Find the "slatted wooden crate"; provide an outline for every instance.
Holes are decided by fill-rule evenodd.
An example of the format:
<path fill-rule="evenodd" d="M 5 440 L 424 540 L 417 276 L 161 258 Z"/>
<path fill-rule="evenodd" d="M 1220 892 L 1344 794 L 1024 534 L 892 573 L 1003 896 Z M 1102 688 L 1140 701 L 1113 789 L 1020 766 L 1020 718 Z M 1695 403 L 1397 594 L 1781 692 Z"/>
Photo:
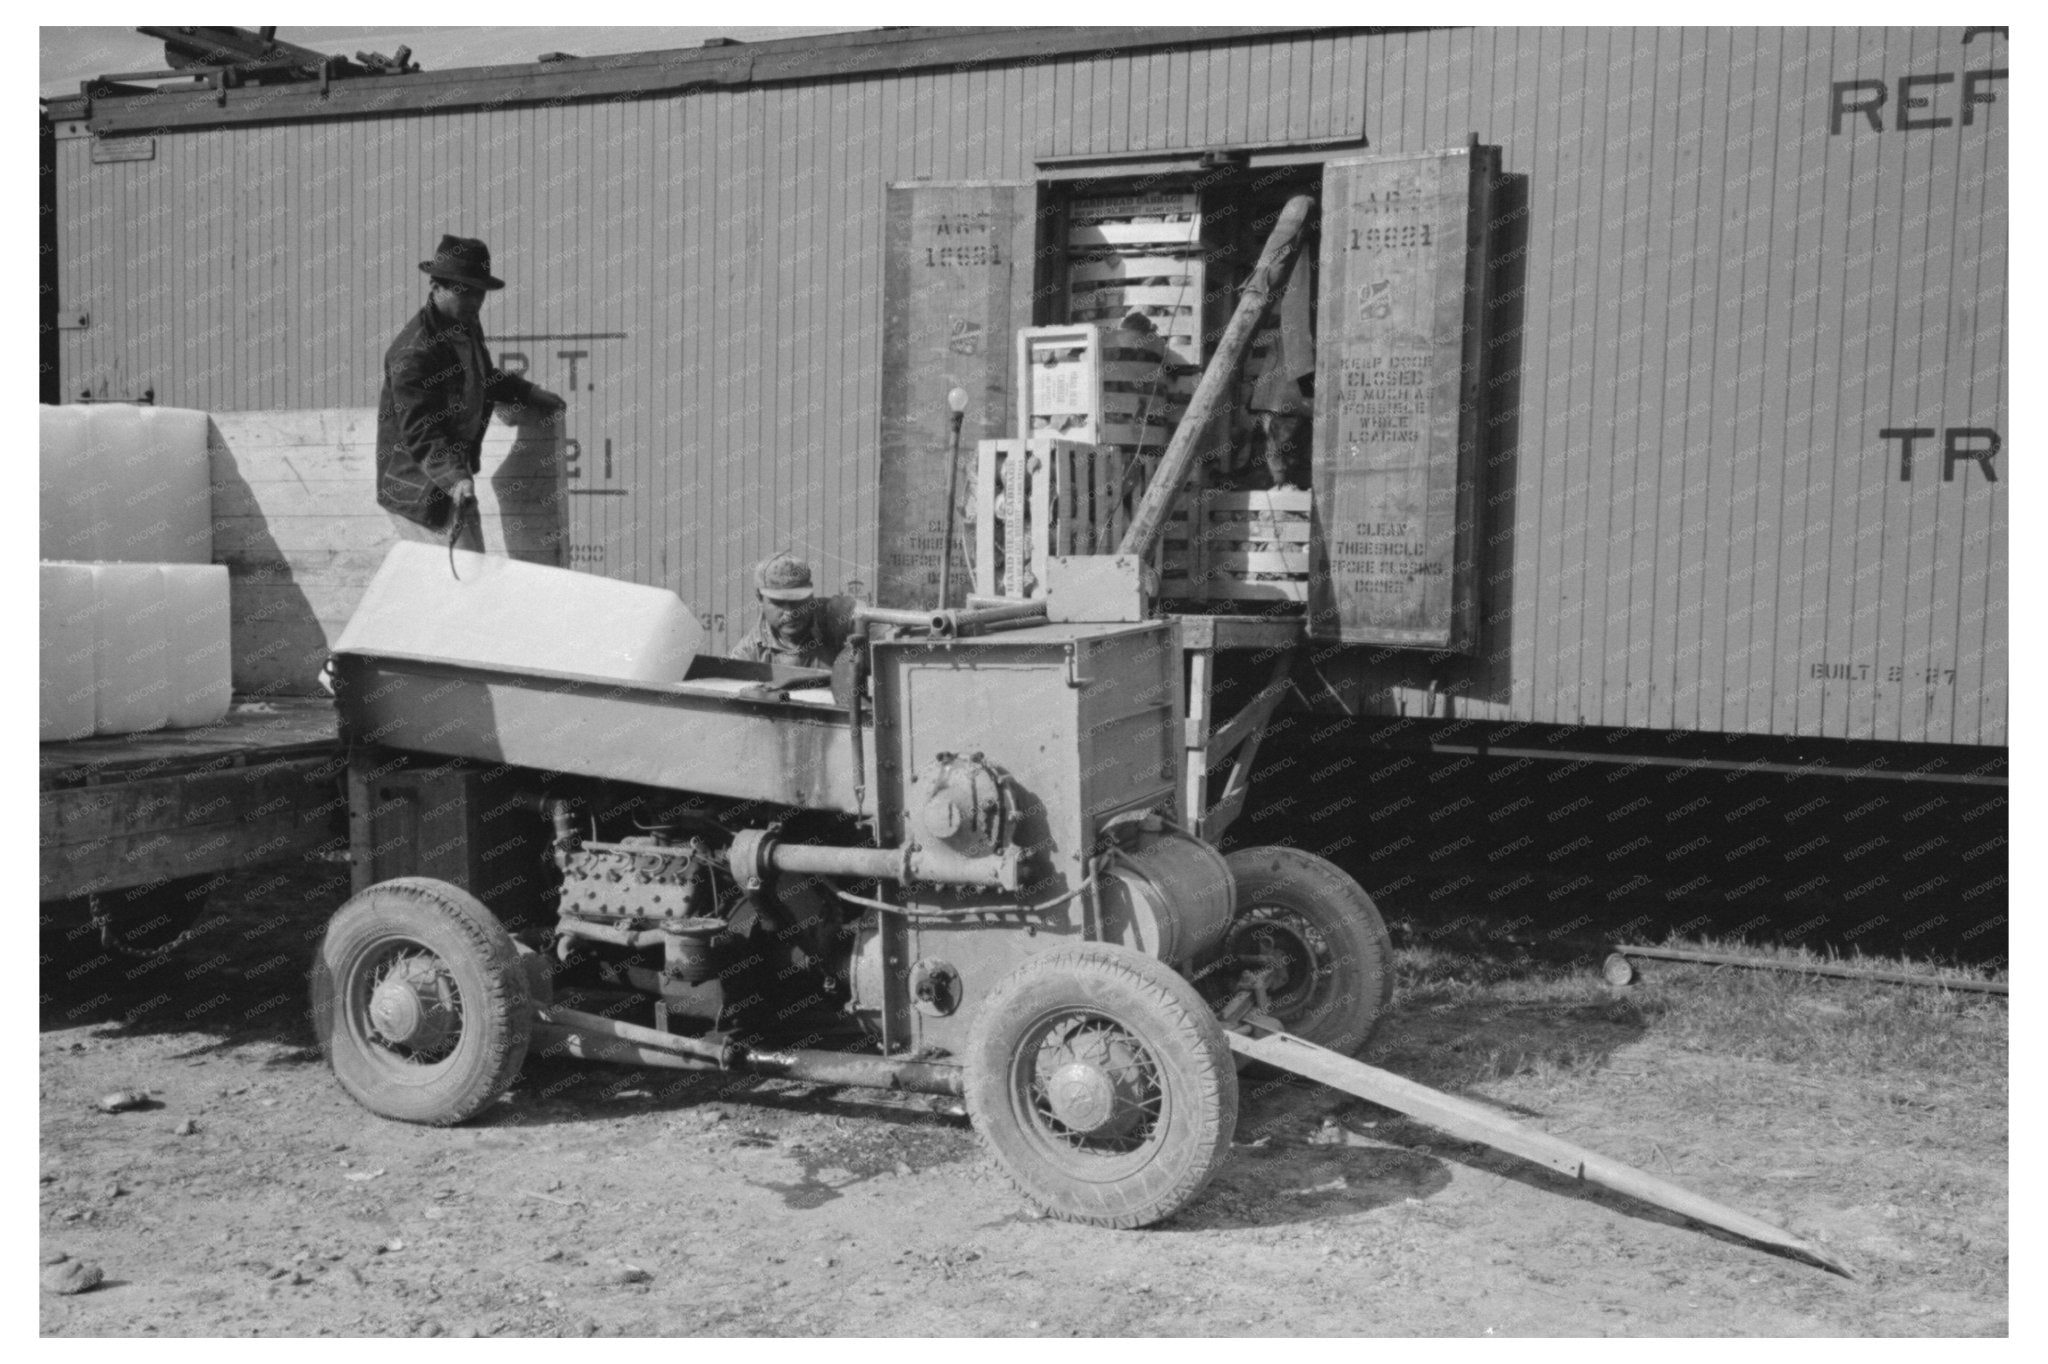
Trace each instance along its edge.
<path fill-rule="evenodd" d="M 1114 554 L 1144 488 L 1149 469 L 1145 461 L 1115 448 L 1039 437 L 1029 440 L 984 441 L 979 443 L 974 504 L 974 578 L 979 595 L 1025 598 L 1044 596 L 1045 562 L 1049 555 Z"/>
<path fill-rule="evenodd" d="M 1022 329 L 1018 335 L 1019 438 L 1046 436 L 1093 445 L 1115 445 L 1128 454 L 1162 454 L 1186 405 L 1183 382 L 1168 371 L 1155 337 L 1089 322 Z"/>
<path fill-rule="evenodd" d="M 1072 261 L 1069 273 L 1069 316 L 1074 322 L 1098 321 L 1113 326 L 1134 312 L 1144 315 L 1157 331 L 1168 351 L 1191 367 L 1201 352 L 1200 318 L 1204 275 L 1200 259 L 1155 255 L 1136 256 L 1101 256 Z M 1191 391 L 1192 375 L 1183 375 L 1180 381 Z"/>
<path fill-rule="evenodd" d="M 1048 469 L 1055 441 L 1048 436 L 1030 440 L 984 440 L 978 443 L 973 501 L 969 509 L 974 549 L 973 572 L 976 594 L 1025 599 L 1044 596 L 1045 563 L 1050 551 L 1050 478 L 1032 474 Z"/>
<path fill-rule="evenodd" d="M 1306 602 L 1312 493 L 1269 491 L 1194 491 L 1170 516 L 1161 569 L 1161 594 L 1164 599 L 1203 602 Z"/>
<path fill-rule="evenodd" d="M 1177 376 L 1192 384 L 1191 372 L 1203 359 L 1201 323 L 1205 285 L 1201 216 L 1197 195 L 1191 192 L 1079 198 L 1068 206 L 1069 319 L 1117 324 L 1132 312 L 1144 314 L 1163 340 L 1170 361 L 1188 368 L 1191 373 Z"/>

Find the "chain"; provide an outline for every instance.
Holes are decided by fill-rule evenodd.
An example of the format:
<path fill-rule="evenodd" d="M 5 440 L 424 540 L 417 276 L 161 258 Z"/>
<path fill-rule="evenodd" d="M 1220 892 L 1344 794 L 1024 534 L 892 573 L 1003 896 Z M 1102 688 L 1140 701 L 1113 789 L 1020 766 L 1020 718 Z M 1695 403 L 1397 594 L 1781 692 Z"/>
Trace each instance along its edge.
<path fill-rule="evenodd" d="M 95 894 L 88 897 L 88 905 L 91 922 L 98 932 L 102 946 L 111 951 L 139 960 L 153 960 L 170 954 L 198 936 L 212 922 L 203 918 L 167 943 L 151 949 L 132 948 L 116 940 L 114 923 L 102 906 L 100 896 Z"/>

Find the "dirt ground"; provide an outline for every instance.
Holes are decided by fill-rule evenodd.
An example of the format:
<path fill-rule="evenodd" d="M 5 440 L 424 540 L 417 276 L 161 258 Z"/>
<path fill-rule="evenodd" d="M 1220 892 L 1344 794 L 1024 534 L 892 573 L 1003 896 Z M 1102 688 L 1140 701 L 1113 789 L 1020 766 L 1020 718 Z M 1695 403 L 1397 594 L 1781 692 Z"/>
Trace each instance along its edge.
<path fill-rule="evenodd" d="M 40 1247 L 104 1267 L 105 1284 L 80 1296 L 41 1295 L 43 1335 L 1168 1335 L 1999 1335 L 2007 1330 L 2006 1024 L 2003 1001 L 1672 968 L 1619 992 L 1588 970 L 1502 970 L 1413 946 L 1402 949 L 1402 993 L 1367 1058 L 1666 1176 L 1827 1244 L 1857 1271 L 1850 1281 L 1489 1153 L 1308 1084 L 1247 1082 L 1233 1158 L 1197 1204 L 1157 1229 L 1114 1233 L 1035 1218 L 980 1149 L 965 1120 L 925 1101 L 791 1083 L 607 1069 L 541 1059 L 483 1120 L 447 1131 L 385 1122 L 354 1106 L 326 1072 L 304 1019 L 304 959 L 340 889 L 329 868 L 281 877 L 252 872 L 216 894 L 213 925 L 167 964 L 137 973 L 45 968 L 40 1043 Z M 106 1115 L 94 1101 L 119 1089 L 147 1090 L 151 1108 Z"/>

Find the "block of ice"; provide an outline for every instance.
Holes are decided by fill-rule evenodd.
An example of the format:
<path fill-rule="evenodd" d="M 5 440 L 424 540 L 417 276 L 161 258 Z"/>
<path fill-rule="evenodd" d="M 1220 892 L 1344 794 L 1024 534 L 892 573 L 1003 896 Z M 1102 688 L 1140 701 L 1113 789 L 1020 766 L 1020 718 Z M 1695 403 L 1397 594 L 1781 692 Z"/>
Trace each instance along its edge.
<path fill-rule="evenodd" d="M 90 564 L 97 592 L 95 665 L 96 675 L 95 733 L 102 734 L 141 732 L 163 728 L 167 720 L 172 689 L 164 582 L 160 564 Z"/>
<path fill-rule="evenodd" d="M 207 414 L 201 411 L 126 404 L 76 404 L 41 408 L 40 475 L 40 557 L 53 560 L 206 563 L 213 557 Z"/>
<path fill-rule="evenodd" d="M 226 716 L 232 703 L 229 580 L 225 565 L 162 564 L 168 644 L 168 670 L 171 681 L 166 724 L 172 730 L 214 724 Z"/>
<path fill-rule="evenodd" d="M 455 554 L 457 577 L 451 575 L 448 550 L 429 544 L 402 541 L 391 548 L 336 644 L 336 652 L 397 653 L 634 681 L 679 681 L 702 643 L 702 628 L 688 607 L 670 591 L 569 570 L 458 550 Z"/>
<path fill-rule="evenodd" d="M 45 742 L 89 737 L 94 731 L 96 706 L 97 595 L 92 566 L 82 564 L 44 563 L 40 565 L 39 616 L 39 686 L 40 740 Z"/>

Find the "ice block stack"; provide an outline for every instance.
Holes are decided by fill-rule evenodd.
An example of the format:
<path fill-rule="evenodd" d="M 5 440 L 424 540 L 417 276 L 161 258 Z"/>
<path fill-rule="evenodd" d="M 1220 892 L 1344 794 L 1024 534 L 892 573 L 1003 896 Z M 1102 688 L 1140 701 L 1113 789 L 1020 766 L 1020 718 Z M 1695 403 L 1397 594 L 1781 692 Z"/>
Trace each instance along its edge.
<path fill-rule="evenodd" d="M 42 408 L 41 414 L 39 737 L 45 741 L 211 724 L 226 715 L 231 701 L 227 568 L 212 564 L 206 415 L 200 412 L 109 404 Z"/>
<path fill-rule="evenodd" d="M 335 646 L 337 652 L 393 653 L 630 681 L 679 682 L 702 643 L 702 628 L 688 607 L 671 591 L 497 556 L 455 551 L 453 574 L 447 549 L 411 541 L 393 545 Z"/>
<path fill-rule="evenodd" d="M 48 560 L 208 564 L 212 556 L 212 523 L 207 442 L 208 418 L 202 411 L 121 404 L 83 404 L 41 407 L 40 512 L 40 558 Z"/>
<path fill-rule="evenodd" d="M 212 724 L 226 715 L 230 705 L 228 575 L 224 565 L 44 563 L 40 565 L 40 739 L 47 741 Z"/>

